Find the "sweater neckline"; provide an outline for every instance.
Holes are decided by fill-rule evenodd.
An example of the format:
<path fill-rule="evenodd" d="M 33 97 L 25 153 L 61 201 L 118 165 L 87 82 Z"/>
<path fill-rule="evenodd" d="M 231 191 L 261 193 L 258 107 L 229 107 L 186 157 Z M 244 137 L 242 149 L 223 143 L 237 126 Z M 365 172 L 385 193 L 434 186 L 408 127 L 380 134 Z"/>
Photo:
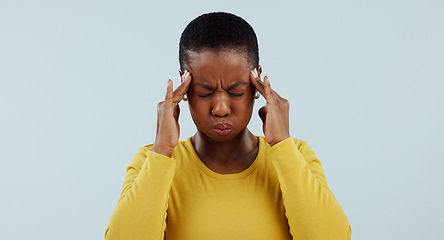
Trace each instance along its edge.
<path fill-rule="evenodd" d="M 244 178 L 253 172 L 257 167 L 262 160 L 263 162 L 263 148 L 265 143 L 265 139 L 263 137 L 257 136 L 259 143 L 257 156 L 250 166 L 242 172 L 230 174 L 225 174 L 217 173 L 207 167 L 201 160 L 198 156 L 191 141 L 191 137 L 187 138 L 185 142 L 191 150 L 192 154 L 191 160 L 207 175 L 213 178 L 224 180 L 233 180 L 240 179 Z"/>

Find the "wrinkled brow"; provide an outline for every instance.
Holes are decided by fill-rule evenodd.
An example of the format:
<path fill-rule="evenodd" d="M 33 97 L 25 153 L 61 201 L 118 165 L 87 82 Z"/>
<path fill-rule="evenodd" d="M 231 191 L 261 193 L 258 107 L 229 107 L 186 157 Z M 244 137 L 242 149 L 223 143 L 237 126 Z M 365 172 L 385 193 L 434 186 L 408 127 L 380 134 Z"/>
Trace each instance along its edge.
<path fill-rule="evenodd" d="M 231 90 L 237 87 L 242 86 L 248 84 L 244 82 L 236 82 L 232 84 L 225 90 Z M 203 88 L 207 90 L 214 90 L 214 88 L 209 85 L 208 85 L 204 83 L 196 83 L 195 85 Z"/>

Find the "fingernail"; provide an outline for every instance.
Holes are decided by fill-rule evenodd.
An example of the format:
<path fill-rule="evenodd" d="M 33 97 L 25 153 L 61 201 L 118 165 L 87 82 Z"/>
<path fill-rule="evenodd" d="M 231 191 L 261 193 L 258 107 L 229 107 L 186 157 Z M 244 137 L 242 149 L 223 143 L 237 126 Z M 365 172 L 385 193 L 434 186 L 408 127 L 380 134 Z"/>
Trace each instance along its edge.
<path fill-rule="evenodd" d="M 254 68 L 255 77 L 258 78 L 258 73 L 256 68 Z"/>
<path fill-rule="evenodd" d="M 181 77 L 182 78 L 182 82 L 184 82 L 186 78 L 186 76 L 187 70 L 185 69 Z"/>

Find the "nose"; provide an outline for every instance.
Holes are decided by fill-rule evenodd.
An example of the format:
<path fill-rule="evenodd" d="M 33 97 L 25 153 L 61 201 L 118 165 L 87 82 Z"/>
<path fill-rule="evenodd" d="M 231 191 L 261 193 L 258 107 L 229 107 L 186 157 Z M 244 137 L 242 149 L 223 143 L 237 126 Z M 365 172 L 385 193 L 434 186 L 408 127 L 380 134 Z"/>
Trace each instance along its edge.
<path fill-rule="evenodd" d="M 214 97 L 213 108 L 211 114 L 218 117 L 224 117 L 228 116 L 231 112 L 231 109 L 229 104 L 229 100 L 224 92 L 218 92 L 216 95 L 215 99 Z"/>

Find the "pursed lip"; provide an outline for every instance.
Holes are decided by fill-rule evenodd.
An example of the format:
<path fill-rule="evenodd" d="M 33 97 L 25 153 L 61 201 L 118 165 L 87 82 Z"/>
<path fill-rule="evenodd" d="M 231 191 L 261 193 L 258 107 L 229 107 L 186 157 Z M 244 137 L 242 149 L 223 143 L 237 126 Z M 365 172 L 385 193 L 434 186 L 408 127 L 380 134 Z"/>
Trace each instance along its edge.
<path fill-rule="evenodd" d="M 227 123 L 218 123 L 214 126 L 213 130 L 216 134 L 221 136 L 225 136 L 230 134 L 232 130 L 232 125 L 231 125 Z"/>
<path fill-rule="evenodd" d="M 219 129 L 224 130 L 233 128 L 232 127 L 232 125 L 228 123 L 217 123 L 214 127 L 214 129 Z"/>

